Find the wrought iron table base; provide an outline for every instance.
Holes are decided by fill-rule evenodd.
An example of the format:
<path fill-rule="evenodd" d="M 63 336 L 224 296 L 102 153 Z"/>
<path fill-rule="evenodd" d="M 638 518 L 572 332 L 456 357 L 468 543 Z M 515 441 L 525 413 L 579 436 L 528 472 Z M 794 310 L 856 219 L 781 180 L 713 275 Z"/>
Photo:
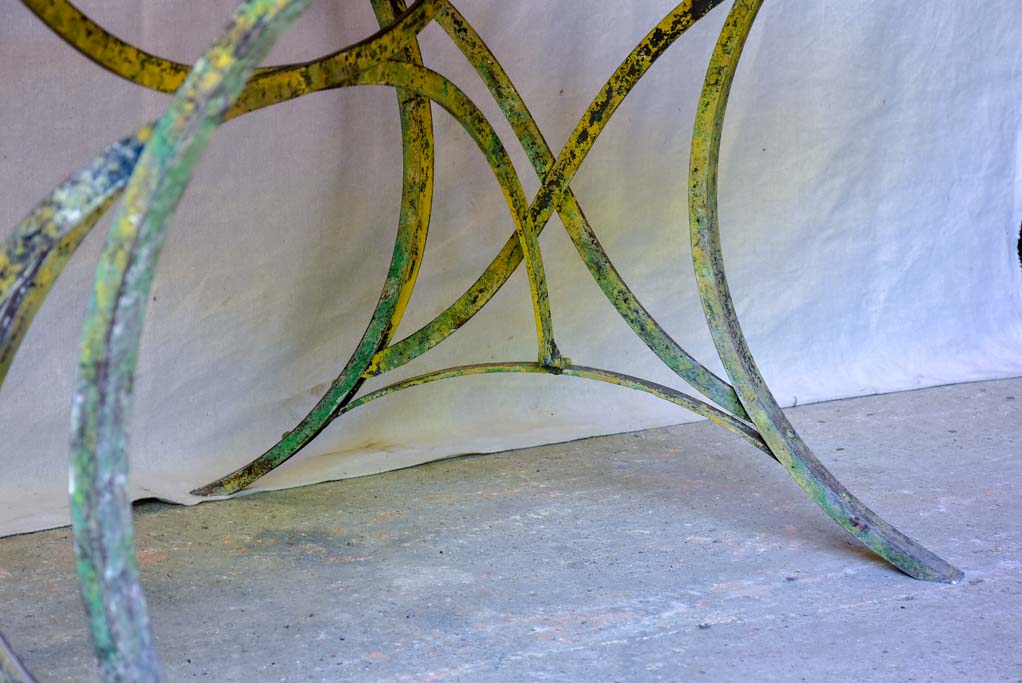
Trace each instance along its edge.
<path fill-rule="evenodd" d="M 645 310 L 610 262 L 568 184 L 616 109 L 649 67 L 683 32 L 723 0 L 687 0 L 678 5 L 633 50 L 600 90 L 556 158 L 502 67 L 472 27 L 448 0 L 421 0 L 407 10 L 402 0 L 371 0 L 382 31 L 353 46 L 309 63 L 257 69 L 259 61 L 310 0 L 245 0 L 224 33 L 193 68 L 155 57 L 110 35 L 66 0 L 21 0 L 61 38 L 101 66 L 144 87 L 176 94 L 164 117 L 116 143 L 58 187 L 21 222 L 0 255 L 0 382 L 39 306 L 81 240 L 119 196 L 123 196 L 98 267 L 82 343 L 72 409 L 71 502 L 77 566 L 101 678 L 110 681 L 162 681 L 135 561 L 124 430 L 147 295 L 168 224 L 212 132 L 223 120 L 319 90 L 360 85 L 388 85 L 396 88 L 401 117 L 404 171 L 400 220 L 388 274 L 370 323 L 349 360 L 309 414 L 271 448 L 250 463 L 192 492 L 200 496 L 226 495 L 240 491 L 294 455 L 339 415 L 399 390 L 447 378 L 486 373 L 545 373 L 606 382 L 650 393 L 715 421 L 774 458 L 824 511 L 862 543 L 910 576 L 927 581 L 958 582 L 961 572 L 884 521 L 851 494 L 819 462 L 788 421 L 760 375 L 737 320 L 724 271 L 717 215 L 717 162 L 726 103 L 741 51 L 762 0 L 736 0 L 717 41 L 701 91 L 693 134 L 688 189 L 692 257 L 705 317 L 730 383 L 708 370 L 676 343 Z M 498 180 L 515 223 L 515 232 L 469 290 L 426 326 L 398 342 L 392 338 L 410 298 L 423 255 L 431 211 L 434 157 L 431 101 L 455 117 L 477 144 Z M 556 211 L 586 267 L 624 320 L 660 359 L 707 400 L 635 377 L 573 364 L 556 347 L 538 235 Z M 358 397 L 364 381 L 407 363 L 447 338 L 486 304 L 524 259 L 536 320 L 538 361 L 463 365 L 408 379 Z M 502 142 L 474 103 L 447 79 L 423 66 L 416 35 L 435 20 L 476 69 L 501 108 L 540 179 L 542 187 L 529 203 Z M 11 682 L 31 679 L 0 637 L 0 675 Z"/>

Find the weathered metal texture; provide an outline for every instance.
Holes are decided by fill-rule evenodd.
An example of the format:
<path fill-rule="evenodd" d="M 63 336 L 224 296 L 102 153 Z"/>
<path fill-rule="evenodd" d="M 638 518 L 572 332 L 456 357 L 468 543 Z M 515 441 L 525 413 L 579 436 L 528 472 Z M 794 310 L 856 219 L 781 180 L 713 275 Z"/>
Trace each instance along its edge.
<path fill-rule="evenodd" d="M 911 576 L 926 580 L 955 582 L 962 573 L 881 520 L 839 484 L 795 433 L 761 378 L 738 324 L 724 271 L 716 212 L 717 159 L 727 97 L 742 47 L 762 0 L 736 0 L 717 42 L 702 90 L 694 129 L 689 184 L 691 238 L 697 281 L 709 328 L 731 384 L 711 372 L 678 345 L 636 299 L 608 258 L 568 185 L 615 111 L 641 77 L 680 35 L 723 0 L 685 0 L 652 29 L 612 74 L 555 157 L 509 77 L 479 35 L 449 1 L 421 0 L 408 10 L 402 0 L 371 0 L 382 30 L 351 47 L 307 63 L 256 69 L 274 39 L 309 0 L 246 0 L 225 34 L 193 68 L 151 55 L 107 33 L 66 0 L 22 0 L 65 41 L 108 70 L 145 87 L 177 94 L 161 122 L 115 144 L 52 192 L 17 227 L 0 252 L 0 384 L 37 309 L 79 243 L 123 190 L 124 199 L 99 265 L 83 341 L 72 411 L 72 512 L 78 570 L 103 680 L 161 680 L 133 553 L 124 427 L 146 297 L 168 222 L 213 128 L 229 118 L 320 90 L 360 85 L 386 85 L 396 88 L 401 117 L 404 171 L 400 214 L 390 267 L 368 327 L 336 379 L 308 416 L 257 459 L 193 493 L 223 496 L 241 490 L 297 453 L 336 417 L 394 392 L 448 378 L 495 373 L 544 373 L 600 381 L 649 393 L 715 421 L 780 462 L 817 503 L 856 538 Z M 474 284 L 436 318 L 399 342 L 391 340 L 410 299 L 423 256 L 432 207 L 434 147 L 430 101 L 439 104 L 467 130 L 493 170 L 515 223 L 515 232 Z M 572 364 L 556 347 L 538 236 L 556 210 L 589 272 L 620 315 L 663 362 L 716 406 L 671 388 L 615 372 Z M 533 301 L 539 360 L 457 366 L 407 379 L 357 397 L 365 380 L 405 364 L 449 337 L 489 301 L 524 260 Z M 540 191 L 528 202 L 505 147 L 477 106 L 447 79 L 423 66 L 416 36 L 434 18 L 471 63 L 499 105 L 540 179 Z M 0 636 L 0 680 L 31 680 Z"/>
<path fill-rule="evenodd" d="M 526 267 L 530 275 L 541 363 L 551 367 L 559 367 L 562 363 L 553 340 L 546 289 L 539 252 L 522 187 L 505 148 L 482 113 L 461 90 L 442 76 L 415 64 L 386 61 L 368 67 L 357 76 L 356 83 L 363 85 L 389 85 L 424 96 L 437 103 L 458 120 L 475 142 L 489 163 L 504 194 L 516 224 L 516 238 L 520 247 L 526 254 Z M 374 374 L 368 369 L 372 356 L 365 358 L 358 375 L 348 383 L 335 382 L 309 415 L 272 448 L 255 460 L 232 473 L 193 492 L 197 495 L 225 495 L 241 490 L 291 457 L 327 425 L 354 393 L 347 388 Z M 443 339 L 455 330 L 450 327 L 443 327 Z"/>
<path fill-rule="evenodd" d="M 753 427 L 712 405 L 672 388 L 629 375 L 590 367 L 568 364 L 552 368 L 541 363 L 521 362 L 504 362 L 477 364 L 453 367 L 409 378 L 366 394 L 347 404 L 337 414 L 343 414 L 367 403 L 405 389 L 439 380 L 482 374 L 515 373 L 552 374 L 593 380 L 645 392 L 703 416 L 738 435 L 767 454 L 776 459 Z"/>
<path fill-rule="evenodd" d="M 390 58 L 426 26 L 443 4 L 445 0 L 420 0 L 396 22 L 373 36 L 332 54 L 305 63 L 266 67 L 258 70 L 226 115 L 226 120 L 250 111 L 316 91 L 330 88 L 347 81 L 366 65 Z M 24 4 L 67 43 L 100 66 L 117 75 L 144 87 L 167 93 L 175 93 L 183 83 L 191 67 L 153 55 L 125 42 L 109 33 L 90 19 L 68 0 L 21 0 Z"/>
<path fill-rule="evenodd" d="M 544 364 L 555 367 L 561 362 L 554 340 L 545 277 L 534 224 L 525 194 L 506 149 L 489 122 L 478 108 L 459 88 L 442 76 L 422 67 L 390 61 L 375 64 L 359 74 L 357 81 L 363 85 L 387 85 L 407 88 L 427 97 L 441 106 L 458 121 L 473 140 L 489 164 L 501 188 L 515 224 L 516 238 L 523 253 L 530 284 L 536 325 L 540 359 Z M 448 336 L 454 329 L 448 329 L 444 337 Z"/>
<path fill-rule="evenodd" d="M 696 114 L 691 151 L 689 183 L 689 211 L 693 262 L 701 300 L 715 346 L 745 408 L 762 437 L 795 481 L 840 525 L 869 548 L 912 577 L 929 581 L 958 582 L 963 573 L 884 521 L 849 492 L 816 458 L 783 413 L 760 374 L 739 324 L 726 279 L 720 241 L 717 211 L 717 171 L 722 129 L 727 100 L 741 52 L 762 0 L 736 0 L 723 28 L 710 61 Z"/>
<path fill-rule="evenodd" d="M 568 184 L 620 103 L 660 55 L 690 26 L 722 0 L 695 5 L 685 1 L 666 16 L 630 53 L 593 100 L 556 160 L 526 106 L 504 70 L 478 34 L 452 5 L 446 5 L 436 19 L 471 63 L 492 93 L 515 132 L 542 182 L 541 188 L 530 207 L 537 233 L 545 227 L 555 207 L 580 256 L 608 299 L 633 330 L 662 361 L 690 384 L 723 407 L 744 419 L 744 411 L 732 388 L 699 363 L 677 344 L 649 314 L 625 284 L 599 243 Z"/>
<path fill-rule="evenodd" d="M 162 681 L 162 677 L 153 642 L 135 560 L 130 501 L 127 492 L 126 417 L 130 404 L 140 331 L 152 278 L 170 219 L 190 179 L 194 167 L 212 133 L 254 69 L 284 29 L 294 21 L 310 0 L 249 0 L 242 5 L 220 39 L 196 63 L 148 140 L 125 190 L 123 202 L 112 225 L 97 270 L 84 330 L 72 405 L 70 498 L 76 561 L 101 679 L 105 681 Z"/>
<path fill-rule="evenodd" d="M 84 168 L 68 178 L 30 212 L 17 226 L 0 251 L 0 385 L 34 316 L 68 260 L 82 240 L 124 187 L 151 132 L 151 126 L 146 126 L 134 135 L 115 143 Z"/>
<path fill-rule="evenodd" d="M 114 144 L 99 157 L 63 183 L 29 214 L 6 242 L 0 255 L 0 385 L 26 331 L 67 261 L 109 206 L 118 199 L 151 130 L 149 125 L 131 137 Z M 225 115 L 225 120 L 315 91 L 353 84 L 358 71 L 377 60 L 389 58 L 417 35 L 443 4 L 440 0 L 423 0 L 380 33 L 343 50 L 305 64 L 260 69 Z M 182 83 L 190 68 L 141 51 L 106 32 L 70 3 L 63 0 L 23 0 L 26 5 L 62 38 L 100 65 L 133 82 L 162 92 L 174 92 Z M 406 305 L 411 289 L 401 295 Z M 421 209 L 428 222 L 429 207 Z"/>
<path fill-rule="evenodd" d="M 375 355 L 390 342 L 410 298 L 422 258 L 431 214 L 434 158 L 431 112 L 428 100 L 408 88 L 397 88 L 401 116 L 404 175 L 399 229 L 386 282 L 369 324 L 354 352 L 336 379 L 308 414 L 275 444 L 256 459 L 231 473 L 191 493 L 198 495 L 227 495 L 240 491 L 294 455 L 324 429 L 357 392 L 366 379 L 365 373 Z M 372 1 L 382 27 L 388 25 L 403 8 L 403 3 L 380 0 Z M 409 64 L 421 65 L 421 55 L 414 37 L 403 50 Z"/>

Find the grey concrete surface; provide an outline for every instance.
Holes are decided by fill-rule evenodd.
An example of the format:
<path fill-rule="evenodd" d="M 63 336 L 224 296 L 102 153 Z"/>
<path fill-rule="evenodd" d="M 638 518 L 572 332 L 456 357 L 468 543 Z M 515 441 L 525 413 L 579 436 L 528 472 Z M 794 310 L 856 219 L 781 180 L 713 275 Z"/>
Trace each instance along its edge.
<path fill-rule="evenodd" d="M 954 586 L 919 583 L 893 570 L 850 540 L 765 456 L 718 428 L 702 423 L 438 463 L 387 474 L 185 508 L 154 503 L 140 506 L 137 521 L 139 556 L 158 643 L 169 680 L 262 681 L 1022 681 L 1022 378 L 819 404 L 790 410 L 794 423 L 841 480 L 886 518 L 966 571 L 965 581 Z M 75 578 L 67 529 L 0 539 L 0 625 L 42 681 L 94 680 Z"/>

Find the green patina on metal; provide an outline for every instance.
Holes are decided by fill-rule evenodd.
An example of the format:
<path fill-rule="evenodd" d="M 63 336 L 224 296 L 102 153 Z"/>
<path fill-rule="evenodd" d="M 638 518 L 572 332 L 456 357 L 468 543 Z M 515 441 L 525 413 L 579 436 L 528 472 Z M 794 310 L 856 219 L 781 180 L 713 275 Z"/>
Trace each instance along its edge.
<path fill-rule="evenodd" d="M 357 83 L 363 85 L 388 85 L 419 94 L 436 102 L 458 120 L 473 139 L 489 163 L 500 185 L 516 223 L 519 244 L 530 244 L 525 249 L 526 254 L 534 253 L 536 260 L 525 259 L 533 294 L 541 361 L 545 365 L 556 368 L 562 364 L 553 341 L 547 295 L 538 245 L 531 227 L 527 205 L 518 177 L 503 145 L 485 117 L 464 93 L 448 80 L 436 73 L 417 65 L 386 60 L 358 74 Z M 226 495 L 243 489 L 291 457 L 326 426 L 355 392 L 351 388 L 361 383 L 360 379 L 369 376 L 367 371 L 371 356 L 361 363 L 357 375 L 344 375 L 344 383 L 339 377 L 304 420 L 272 448 L 255 460 L 232 473 L 193 492 L 197 495 Z"/>
<path fill-rule="evenodd" d="M 703 416 L 738 435 L 773 458 L 773 454 L 760 437 L 753 427 L 707 403 L 669 387 L 624 374 L 590 367 L 566 364 L 554 369 L 540 363 L 520 362 L 477 364 L 453 367 L 413 377 L 387 386 L 364 395 L 346 405 L 338 414 L 344 414 L 362 405 L 405 389 L 439 380 L 482 374 L 511 373 L 526 373 L 560 375 L 598 381 L 645 392 Z"/>
<path fill-rule="evenodd" d="M 69 257 L 110 205 L 118 198 L 152 129 L 148 125 L 135 135 L 112 145 L 102 156 L 63 183 L 20 224 L 0 255 L 0 385 L 30 324 Z M 374 61 L 391 57 L 418 34 L 443 3 L 438 0 L 423 0 L 379 33 L 337 53 L 304 64 L 260 69 L 227 113 L 224 120 L 316 91 L 352 84 L 358 71 Z M 105 68 L 133 82 L 162 92 L 175 92 L 191 68 L 150 54 L 113 37 L 66 0 L 23 0 L 26 5 L 62 38 Z M 405 303 L 411 291 L 403 293 Z M 57 242 L 47 239 L 59 235 Z"/>
<path fill-rule="evenodd" d="M 399 229 L 387 278 L 370 322 L 354 352 L 328 390 L 301 422 L 283 435 L 277 443 L 253 461 L 192 493 L 205 496 L 231 494 L 243 489 L 290 458 L 320 433 L 334 418 L 339 410 L 354 396 L 365 380 L 364 374 L 372 359 L 391 339 L 409 300 L 422 259 L 431 214 L 434 158 L 431 114 L 428 100 L 406 88 L 397 88 L 401 116 L 404 171 Z M 382 27 L 387 25 L 403 7 L 403 3 L 386 0 L 374 0 L 373 5 Z M 403 53 L 411 64 L 422 64 L 417 42 L 414 38 Z"/>
<path fill-rule="evenodd" d="M 126 491 L 127 469 L 125 419 L 130 405 L 139 336 L 151 282 L 168 223 L 210 135 L 241 90 L 252 69 L 263 58 L 280 33 L 295 20 L 309 0 L 249 0 L 240 7 L 226 31 L 194 67 L 153 132 L 132 174 L 97 268 L 94 288 L 84 329 L 72 408 L 70 498 L 77 567 L 101 678 L 105 681 L 162 681 L 134 556 L 130 501 Z"/>
<path fill-rule="evenodd" d="M 718 3 L 714 2 L 694 3 L 684 2 L 655 27 L 615 72 L 580 122 L 555 168 L 562 169 L 552 175 L 557 182 L 547 182 L 531 208 L 540 228 L 516 234 L 470 290 L 423 329 L 390 348 L 381 350 L 365 375 L 372 376 L 406 363 L 439 343 L 471 318 L 503 285 L 520 262 L 522 237 L 531 242 L 552 215 L 553 197 L 566 193 L 571 201 L 561 215 L 578 214 L 582 220 L 569 220 L 569 233 L 608 297 L 644 341 L 675 371 L 717 403 L 743 417 L 743 410 L 732 389 L 687 354 L 646 312 L 618 276 L 577 207 L 567 185 L 619 103 L 660 54 L 693 23 Z M 90 21 L 69 3 L 61 1 L 44 8 L 38 0 L 26 0 L 64 38 L 75 37 L 78 49 L 91 49 L 90 56 L 104 67 L 118 64 L 114 56 L 130 52 L 144 57 L 133 57 L 115 73 L 150 87 L 167 79 L 153 74 L 177 73 L 178 66 L 130 46 L 90 24 L 81 27 L 75 22 Z M 485 78 L 534 161 L 552 156 L 521 99 L 488 49 L 454 8 L 446 4 L 439 11 L 448 19 L 443 25 Z M 323 68 L 324 57 L 313 70 L 326 76 L 313 83 L 301 73 L 310 67 L 277 67 L 258 72 L 227 116 L 290 99 L 317 89 L 352 85 L 357 79 L 350 70 Z M 528 265 L 540 333 L 541 359 L 555 367 L 560 363 L 553 335 L 542 268 Z M 284 76 L 302 85 L 286 88 Z M 529 250 L 540 260 L 538 244 Z M 351 56 L 349 63 L 365 64 Z M 309 431 L 298 426 L 291 433 Z M 135 63 L 147 68 L 134 71 Z M 490 143 L 500 143 L 494 134 Z M 414 29 L 420 24 L 407 22 Z"/>
<path fill-rule="evenodd" d="M 484 374 L 517 373 L 562 375 L 609 383 L 649 393 L 715 421 L 780 462 L 799 485 L 844 529 L 912 577 L 954 583 L 962 573 L 876 516 L 822 467 L 789 423 L 760 376 L 740 328 L 725 277 L 717 217 L 717 162 L 726 103 L 741 51 L 762 0 L 736 0 L 722 30 L 707 71 L 694 126 L 689 185 L 692 256 L 707 323 L 731 384 L 709 371 L 679 346 L 642 306 L 611 263 L 568 185 L 593 145 L 631 89 L 675 40 L 722 0 L 682 1 L 632 50 L 590 104 L 558 156 L 554 156 L 513 83 L 479 35 L 449 1 L 421 0 L 408 10 L 402 0 L 370 0 L 382 30 L 351 47 L 310 62 L 257 69 L 258 61 L 309 0 L 247 0 L 219 40 L 193 68 L 151 55 L 109 34 L 65 0 L 22 0 L 64 40 L 103 67 L 142 86 L 176 94 L 164 118 L 111 147 L 51 193 L 17 227 L 0 252 L 0 384 L 38 308 L 79 243 L 123 190 L 124 202 L 112 226 L 98 270 L 83 339 L 72 412 L 71 500 L 78 572 L 103 680 L 161 681 L 133 554 L 124 425 L 130 401 L 140 326 L 166 227 L 212 131 L 224 120 L 315 91 L 358 85 L 384 85 L 396 88 L 402 124 L 403 188 L 395 246 L 381 295 L 359 344 L 327 391 L 303 421 L 255 461 L 193 493 L 223 496 L 243 489 L 299 451 L 336 417 L 391 393 L 443 379 Z M 430 101 L 438 103 L 467 130 L 492 168 L 515 223 L 515 232 L 473 286 L 431 322 L 397 343 L 391 340 L 409 302 L 422 261 L 432 208 L 434 147 Z M 538 236 L 556 211 L 590 273 L 620 315 L 659 358 L 714 405 L 671 388 L 615 372 L 572 364 L 557 351 Z M 407 363 L 449 337 L 488 302 L 524 260 L 535 314 L 539 362 L 516 361 L 457 366 L 413 377 L 356 397 L 365 380 Z M 475 104 L 449 80 L 423 66 L 416 35 L 435 18 L 485 82 L 522 145 L 541 183 L 530 205 L 501 140 Z M 0 680 L 32 680 L 0 636 Z"/>
<path fill-rule="evenodd" d="M 675 342 L 648 313 L 621 278 L 598 241 L 568 184 L 620 103 L 656 60 L 691 25 L 719 2 L 702 3 L 682 2 L 642 40 L 618 68 L 594 99 L 556 160 L 526 106 L 504 70 L 478 34 L 450 3 L 438 14 L 437 20 L 477 71 L 490 90 L 514 130 L 543 184 L 530 208 L 537 231 L 545 227 L 552 212 L 545 207 L 557 207 L 561 220 L 584 262 L 608 299 L 633 330 L 664 363 L 710 399 L 742 418 L 746 415 L 732 388 L 700 364 Z"/>
<path fill-rule="evenodd" d="M 358 83 L 365 85 L 387 85 L 406 88 L 423 95 L 440 105 L 457 120 L 476 143 L 491 167 L 504 195 L 515 223 L 517 240 L 523 252 L 532 295 L 541 363 L 555 367 L 560 364 L 560 356 L 554 343 L 547 290 L 541 255 L 528 203 L 514 167 L 504 146 L 488 121 L 478 108 L 459 88 L 442 76 L 423 67 L 386 60 L 368 68 L 359 74 Z"/>
<path fill-rule="evenodd" d="M 725 274 L 717 214 L 717 168 L 726 104 L 741 52 L 762 0 L 736 0 L 723 28 L 709 65 L 697 110 L 692 141 L 689 183 L 689 208 L 693 262 L 704 311 L 716 348 L 745 408 L 763 438 L 797 483 L 840 525 L 869 548 L 909 575 L 920 579 L 953 583 L 961 579 L 963 573 L 885 522 L 844 488 L 816 458 L 791 425 L 767 387 L 755 363 L 739 324 Z"/>
<path fill-rule="evenodd" d="M 586 264 L 607 296 L 644 342 L 672 369 L 715 402 L 743 418 L 745 413 L 732 388 L 697 362 L 674 341 L 645 310 L 624 284 L 590 229 L 568 186 L 571 178 L 620 103 L 638 80 L 675 39 L 716 4 L 683 2 L 652 30 L 629 55 L 604 86 L 580 121 L 557 161 L 549 172 L 551 153 L 523 102 L 503 70 L 478 35 L 450 3 L 438 14 L 438 20 L 480 74 L 493 93 L 541 177 L 546 179 L 530 207 L 536 232 L 541 232 L 549 220 L 554 206 L 561 202 L 561 218 Z M 372 374 L 380 374 L 408 362 L 438 344 L 472 317 L 508 279 L 522 259 L 518 242 L 513 235 L 480 277 L 457 301 L 424 327 L 381 352 L 371 368 Z"/>
<path fill-rule="evenodd" d="M 36 314 L 69 258 L 126 184 L 145 141 L 151 133 L 151 126 L 146 126 L 134 135 L 115 143 L 84 168 L 68 178 L 34 208 L 17 226 L 0 251 L 0 386 L 3 381 L 23 338 Z"/>

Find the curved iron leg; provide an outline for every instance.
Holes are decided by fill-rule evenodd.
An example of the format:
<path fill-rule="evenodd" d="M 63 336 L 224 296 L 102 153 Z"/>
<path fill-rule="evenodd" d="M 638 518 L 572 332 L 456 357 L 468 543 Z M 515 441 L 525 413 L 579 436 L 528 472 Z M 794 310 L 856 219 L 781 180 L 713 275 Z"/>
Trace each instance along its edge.
<path fill-rule="evenodd" d="M 265 56 L 279 34 L 295 20 L 310 0 L 248 0 L 237 10 L 231 23 L 196 66 L 161 119 L 135 167 L 99 263 L 83 333 L 71 413 L 70 507 L 77 569 L 101 680 L 106 681 L 160 682 L 162 678 L 134 556 L 134 540 L 128 491 L 125 422 L 130 406 L 137 352 L 148 292 L 169 221 L 212 132 L 258 62 Z"/>
<path fill-rule="evenodd" d="M 722 127 L 728 94 L 743 45 L 762 0 L 736 0 L 717 42 L 706 76 L 697 111 L 692 144 L 689 184 L 689 208 L 693 261 L 704 311 L 717 350 L 743 405 L 765 441 L 796 482 L 839 524 L 873 551 L 910 576 L 923 580 L 954 583 L 961 579 L 962 572 L 887 523 L 851 494 L 816 458 L 791 425 L 767 387 L 754 361 L 737 319 L 724 271 L 717 214 L 717 167 Z"/>
<path fill-rule="evenodd" d="M 207 496 L 230 495 L 242 490 L 295 455 L 325 429 L 359 390 L 367 377 L 366 372 L 376 354 L 388 345 L 398 326 L 411 296 L 423 257 L 432 208 L 434 165 L 434 146 L 431 110 L 428 99 L 399 87 L 397 91 L 401 120 L 403 156 L 403 170 L 400 220 L 388 274 L 370 321 L 359 343 L 327 391 L 303 419 L 260 456 L 230 473 L 192 491 L 192 495 Z M 373 2 L 381 26 L 387 26 L 404 7 L 404 2 Z M 417 39 L 413 37 L 399 53 L 412 64 L 422 65 Z"/>

